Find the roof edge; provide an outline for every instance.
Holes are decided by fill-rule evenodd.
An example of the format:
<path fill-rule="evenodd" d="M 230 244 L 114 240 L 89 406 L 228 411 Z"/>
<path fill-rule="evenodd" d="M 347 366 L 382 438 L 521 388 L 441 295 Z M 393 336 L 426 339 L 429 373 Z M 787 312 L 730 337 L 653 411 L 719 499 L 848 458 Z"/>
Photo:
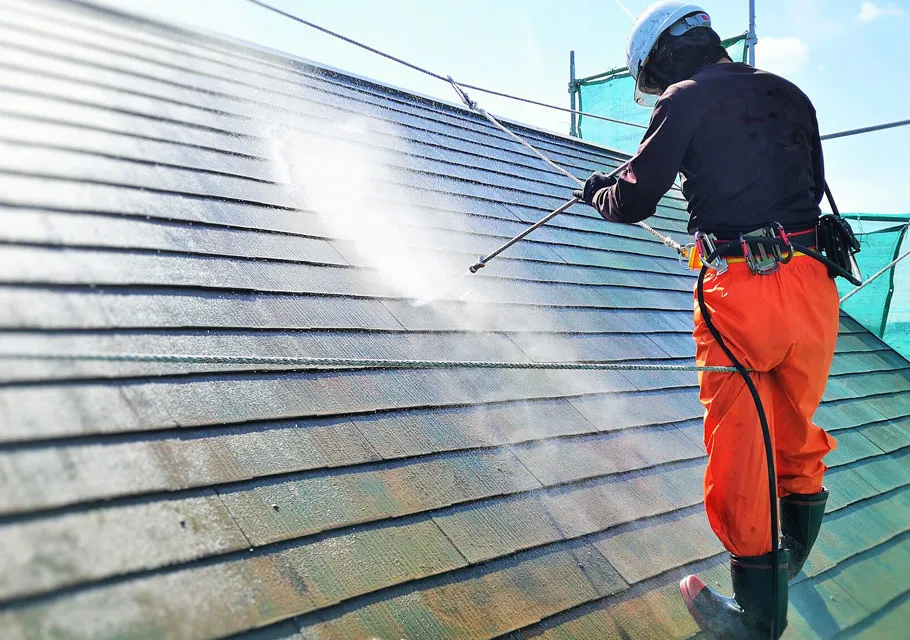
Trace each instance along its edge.
<path fill-rule="evenodd" d="M 347 79 L 359 84 L 395 93 L 440 107 L 476 118 L 481 116 L 459 103 L 427 95 L 380 81 L 271 47 L 179 21 L 170 21 L 138 11 L 127 11 L 101 0 L 68 0 L 66 4 L 131 22 L 135 22 L 160 28 L 178 31 L 196 38 L 201 36 L 217 44 L 227 44 L 247 49 L 254 53 L 283 61 L 290 61 L 314 68 L 325 74 Z M 594 142 L 573 137 L 497 115 L 496 118 L 505 124 L 549 138 L 561 143 L 577 147 L 586 147 L 614 157 L 619 162 L 631 159 L 631 155 Z"/>

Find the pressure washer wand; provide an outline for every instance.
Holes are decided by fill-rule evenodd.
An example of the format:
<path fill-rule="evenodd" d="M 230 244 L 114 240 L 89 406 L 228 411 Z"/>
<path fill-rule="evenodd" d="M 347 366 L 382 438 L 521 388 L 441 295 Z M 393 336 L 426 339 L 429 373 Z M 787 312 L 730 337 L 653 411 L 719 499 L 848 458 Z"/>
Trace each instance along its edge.
<path fill-rule="evenodd" d="M 480 258 L 478 262 L 469 267 L 470 273 L 476 273 L 485 266 L 491 260 L 557 216 L 562 213 L 575 204 L 582 201 L 578 198 L 573 198 L 562 205 L 550 213 L 539 221 L 510 240 L 490 254 Z M 629 161 L 623 163 L 607 175 L 612 176 L 616 175 L 626 168 Z"/>
<path fill-rule="evenodd" d="M 562 213 L 575 204 L 582 201 L 577 198 L 573 198 L 568 201 L 539 221 L 516 236 L 487 256 L 481 257 L 477 263 L 469 267 L 470 273 L 475 273 L 480 269 L 486 266 L 486 263 L 496 257 L 534 231 L 544 225 L 552 219 Z"/>

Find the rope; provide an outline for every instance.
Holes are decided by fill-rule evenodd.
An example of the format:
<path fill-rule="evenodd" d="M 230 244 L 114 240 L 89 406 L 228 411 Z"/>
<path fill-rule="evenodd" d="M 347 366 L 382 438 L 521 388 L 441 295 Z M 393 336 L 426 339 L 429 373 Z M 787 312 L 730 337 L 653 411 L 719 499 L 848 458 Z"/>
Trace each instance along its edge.
<path fill-rule="evenodd" d="M 489 94 L 563 111 L 620 124 L 646 129 L 644 125 L 637 124 L 544 103 L 468 84 L 460 85 L 450 76 L 445 76 L 419 66 L 321 26 L 259 0 L 246 0 L 255 5 L 317 30 L 331 36 L 436 79 L 449 82 L 462 100 L 470 109 L 483 116 L 500 130 L 510 136 L 552 168 L 566 176 L 578 185 L 583 186 L 584 182 L 563 168 L 559 166 L 534 147 L 505 127 L 495 118 L 469 98 L 463 87 Z M 689 257 L 686 247 L 643 222 L 634 223 L 646 231 L 683 257 Z"/>
<path fill-rule="evenodd" d="M 354 368 L 423 369 L 459 368 L 472 369 L 570 370 L 613 371 L 715 372 L 737 372 L 733 367 L 702 367 L 695 365 L 644 365 L 612 363 L 554 362 L 550 363 L 528 362 L 405 360 L 376 359 L 325 358 L 270 356 L 230 356 L 183 354 L 119 353 L 68 353 L 6 352 L 0 354 L 0 359 L 13 360 L 121 362 L 179 364 L 268 365 L 295 366 L 309 368 L 347 367 Z"/>
<path fill-rule="evenodd" d="M 447 80 L 451 85 L 467 107 L 486 118 L 493 125 L 539 157 L 548 165 L 558 172 L 564 175 L 581 187 L 586 183 L 564 168 L 558 165 L 544 154 L 521 137 L 503 125 L 500 121 L 490 114 L 469 97 L 463 86 L 456 82 L 452 77 L 448 75 Z M 682 257 L 688 257 L 688 251 L 685 246 L 643 222 L 636 222 L 635 225 L 645 230 L 659 240 L 666 246 L 674 250 Z"/>
<path fill-rule="evenodd" d="M 536 155 L 553 169 L 567 177 L 579 186 L 584 186 L 584 182 L 566 169 L 556 164 L 544 154 L 525 140 L 504 126 L 501 122 L 478 105 L 476 101 L 471 100 L 466 92 L 451 76 L 447 76 L 447 80 L 451 85 L 467 107 L 485 118 L 498 129 L 512 138 L 517 142 Z"/>
<path fill-rule="evenodd" d="M 379 50 L 355 40 L 282 10 L 267 3 L 257 0 L 246 0 L 249 2 L 260 7 L 268 10 L 348 43 L 356 46 L 434 78 L 445 81 L 446 77 L 392 55 Z"/>
<path fill-rule="evenodd" d="M 856 294 L 861 290 L 883 275 L 889 270 L 896 266 L 900 262 L 910 255 L 910 249 L 887 265 L 864 281 L 863 283 L 840 299 L 841 304 Z"/>
<path fill-rule="evenodd" d="M 248 2 L 353 45 L 419 72 L 439 80 L 448 81 L 445 76 L 382 51 L 287 12 L 260 0 L 247 0 Z M 473 85 L 463 85 L 473 90 L 551 109 L 637 128 L 646 129 L 644 125 L 624 121 L 604 116 L 593 114 L 496 91 Z"/>
<path fill-rule="evenodd" d="M 539 106 L 565 112 L 632 127 L 646 130 L 647 126 L 641 124 L 623 121 L 605 116 L 593 114 L 574 109 L 563 107 L 526 98 L 469 84 L 463 84 L 464 87 L 484 93 Z"/>

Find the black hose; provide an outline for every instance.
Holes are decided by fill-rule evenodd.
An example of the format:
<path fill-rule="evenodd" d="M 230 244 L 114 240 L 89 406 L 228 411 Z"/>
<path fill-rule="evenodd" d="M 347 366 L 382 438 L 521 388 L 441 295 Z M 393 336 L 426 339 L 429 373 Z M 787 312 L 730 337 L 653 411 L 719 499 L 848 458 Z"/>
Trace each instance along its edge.
<path fill-rule="evenodd" d="M 703 265 L 699 274 L 697 284 L 697 298 L 702 317 L 711 334 L 735 367 L 747 386 L 755 404 L 761 426 L 764 443 L 768 474 L 771 520 L 772 589 L 772 593 L 774 605 L 771 620 L 771 636 L 774 640 L 778 638 L 778 618 L 779 578 L 780 572 L 778 546 L 779 517 L 776 486 L 777 484 L 771 436 L 766 414 L 758 391 L 746 368 L 737 359 L 727 346 L 722 336 L 713 323 L 704 298 L 704 281 L 708 267 Z M 713 262 L 719 252 L 715 251 L 706 261 Z"/>
<path fill-rule="evenodd" d="M 839 275 L 858 287 L 863 284 L 862 280 L 858 279 L 849 271 L 845 269 L 838 264 L 830 260 L 820 253 L 814 250 L 796 243 L 791 242 L 793 249 L 802 253 L 820 262 Z"/>

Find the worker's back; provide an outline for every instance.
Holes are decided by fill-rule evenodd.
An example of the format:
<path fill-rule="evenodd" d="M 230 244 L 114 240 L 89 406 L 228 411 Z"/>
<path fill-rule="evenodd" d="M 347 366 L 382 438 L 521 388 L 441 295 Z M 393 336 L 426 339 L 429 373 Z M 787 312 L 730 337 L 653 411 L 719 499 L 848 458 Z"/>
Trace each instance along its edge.
<path fill-rule="evenodd" d="M 824 177 L 815 111 L 807 97 L 792 83 L 776 75 L 757 70 L 744 63 L 710 64 L 688 80 L 670 87 L 667 93 L 674 103 L 673 108 L 686 112 L 694 128 L 680 169 L 685 178 L 683 187 L 691 215 L 690 229 L 723 234 L 753 229 L 774 221 L 792 229 L 810 226 L 820 213 L 818 205 L 824 190 Z"/>

